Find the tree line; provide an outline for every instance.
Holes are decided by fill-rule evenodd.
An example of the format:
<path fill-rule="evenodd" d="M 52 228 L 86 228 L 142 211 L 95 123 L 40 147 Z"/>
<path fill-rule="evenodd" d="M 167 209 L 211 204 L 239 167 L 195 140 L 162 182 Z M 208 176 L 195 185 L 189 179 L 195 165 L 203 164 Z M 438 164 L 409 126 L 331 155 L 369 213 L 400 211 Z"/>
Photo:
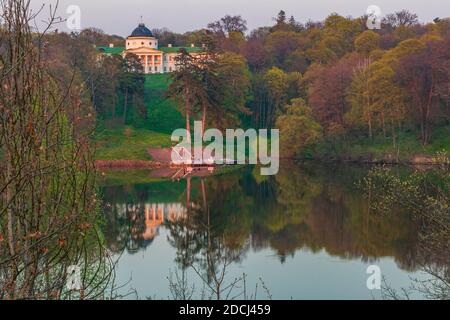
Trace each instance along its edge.
<path fill-rule="evenodd" d="M 417 15 L 405 10 L 386 15 L 379 30 L 370 30 L 366 28 L 367 15 L 355 18 L 331 14 L 323 21 L 307 21 L 302 23 L 280 10 L 273 26 L 261 27 L 248 32 L 246 21 L 240 16 L 226 16 L 209 24 L 204 29 L 178 34 L 165 29 L 154 30 L 162 46 L 171 43 L 180 47 L 193 44 L 203 47 L 206 54 L 195 57 L 183 51 L 177 59 L 178 71 L 173 74 L 167 96 L 176 98 L 181 111 L 185 115 L 187 128 L 192 119 L 200 119 L 205 126 L 224 128 L 237 125 L 258 128 L 282 128 L 282 148 L 288 157 L 298 155 L 305 148 L 314 147 L 318 143 L 325 143 L 330 149 L 338 143 L 349 143 L 358 139 L 391 141 L 393 147 L 399 147 L 399 136 L 405 132 L 415 134 L 424 147 L 432 142 L 434 128 L 449 128 L 448 85 L 449 35 L 450 19 L 437 17 L 432 23 L 420 23 Z M 95 45 L 122 44 L 125 39 L 107 35 L 97 29 L 88 29 L 76 34 L 56 33 L 48 38 L 60 48 L 54 55 L 65 55 L 80 68 L 82 77 L 99 118 L 112 121 L 117 124 L 145 125 L 148 107 L 144 102 L 144 77 L 137 57 L 99 56 Z"/>
<path fill-rule="evenodd" d="M 186 55 L 181 55 L 178 59 L 182 67 L 174 75 L 172 89 L 179 85 L 190 90 L 191 98 L 185 95 L 181 98 L 186 101 L 197 95 L 202 121 L 214 123 L 214 116 L 218 115 L 223 122 L 224 114 L 235 121 L 227 124 L 244 125 L 260 128 L 281 128 L 282 148 L 286 156 L 295 156 L 304 148 L 324 141 L 332 146 L 338 141 L 348 142 L 359 138 L 371 141 L 381 136 L 383 141 L 391 141 L 393 147 L 399 148 L 399 137 L 404 131 L 416 133 L 418 139 L 424 147 L 432 142 L 434 128 L 441 127 L 448 128 L 449 122 L 448 87 L 449 33 L 450 20 L 436 18 L 432 23 L 421 24 L 416 15 L 405 10 L 386 15 L 379 30 L 369 30 L 366 26 L 367 16 L 354 18 L 331 14 L 322 22 L 297 22 L 294 17 L 287 18 L 285 11 L 279 11 L 275 26 L 258 28 L 246 35 L 246 21 L 240 16 L 228 16 L 209 24 L 207 29 L 197 32 L 197 42 L 203 45 L 210 59 L 198 59 L 189 63 Z M 231 61 L 239 61 L 229 73 L 218 76 L 217 68 Z M 231 90 L 231 99 L 227 99 L 226 94 Z M 238 87 L 228 86 L 240 82 Z M 194 89 L 196 81 L 201 84 Z M 209 116 L 204 116 L 210 107 Z M 192 76 L 186 79 L 186 72 Z"/>

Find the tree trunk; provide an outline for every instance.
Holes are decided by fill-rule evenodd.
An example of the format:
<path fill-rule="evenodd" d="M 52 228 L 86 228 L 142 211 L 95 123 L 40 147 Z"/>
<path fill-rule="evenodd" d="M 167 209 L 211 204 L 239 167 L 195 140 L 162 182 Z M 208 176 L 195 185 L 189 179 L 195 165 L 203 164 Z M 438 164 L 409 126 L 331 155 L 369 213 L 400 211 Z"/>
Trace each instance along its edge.
<path fill-rule="evenodd" d="M 112 114 L 112 119 L 115 120 L 116 114 L 116 106 L 117 100 L 115 95 L 113 98 Z"/>
<path fill-rule="evenodd" d="M 201 179 L 201 187 L 202 191 L 203 205 L 205 210 L 207 210 L 207 206 L 206 189 L 204 179 Z"/>
<path fill-rule="evenodd" d="M 185 105 L 186 111 L 185 109 L 186 115 L 186 129 L 189 134 L 190 134 L 191 130 L 190 129 L 190 107 L 189 94 L 189 90 L 190 89 L 186 88 L 185 93 Z"/>
<path fill-rule="evenodd" d="M 204 104 L 203 106 L 202 123 L 202 137 L 203 139 L 206 128 L 206 107 Z"/>
<path fill-rule="evenodd" d="M 125 91 L 124 106 L 123 123 L 124 125 L 126 122 L 127 109 L 128 99 L 128 89 L 127 87 Z"/>
<path fill-rule="evenodd" d="M 187 182 L 186 199 L 186 208 L 189 209 L 190 207 L 190 202 L 191 186 L 191 178 L 189 175 L 187 178 Z"/>
<path fill-rule="evenodd" d="M 396 147 L 396 140 L 395 125 L 394 121 L 392 119 L 391 123 L 392 129 L 392 138 L 393 146 Z"/>

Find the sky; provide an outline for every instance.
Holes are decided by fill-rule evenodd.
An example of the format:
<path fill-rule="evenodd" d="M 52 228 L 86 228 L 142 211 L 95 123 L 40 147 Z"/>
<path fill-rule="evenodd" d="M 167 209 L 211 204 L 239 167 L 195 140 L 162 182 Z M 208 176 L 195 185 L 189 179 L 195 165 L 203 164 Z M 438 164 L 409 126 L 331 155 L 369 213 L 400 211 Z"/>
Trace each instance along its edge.
<path fill-rule="evenodd" d="M 109 34 L 128 36 L 141 20 L 151 29 L 165 27 L 173 31 L 182 33 L 206 27 L 208 23 L 216 20 L 227 14 L 234 15 L 241 15 L 247 22 L 249 30 L 263 26 L 274 25 L 273 19 L 282 8 L 288 16 L 293 15 L 298 21 L 303 22 L 310 20 L 322 20 L 328 15 L 333 12 L 346 16 L 358 17 L 364 14 L 368 6 L 377 5 L 384 14 L 403 9 L 407 9 L 419 15 L 419 19 L 424 22 L 432 21 L 436 17 L 450 17 L 450 1 L 446 0 L 324 0 L 311 0 L 307 1 L 299 0 L 59 0 L 59 6 L 58 15 L 64 18 L 68 18 L 67 9 L 74 4 L 80 8 L 80 25 L 82 29 L 89 27 L 96 27 Z M 42 27 L 41 21 L 48 15 L 49 4 L 55 4 L 57 0 L 31 0 L 31 6 L 34 11 L 45 5 L 37 24 Z M 66 23 L 62 23 L 57 29 L 68 31 Z"/>

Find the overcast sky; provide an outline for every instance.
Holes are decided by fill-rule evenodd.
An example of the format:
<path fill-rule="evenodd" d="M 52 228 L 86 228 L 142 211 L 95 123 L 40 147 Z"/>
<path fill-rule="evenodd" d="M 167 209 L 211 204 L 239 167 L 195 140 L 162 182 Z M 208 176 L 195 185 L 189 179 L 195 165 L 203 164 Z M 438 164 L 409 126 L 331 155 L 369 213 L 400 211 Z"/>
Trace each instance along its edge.
<path fill-rule="evenodd" d="M 446 0 L 318 0 L 304 1 L 300 0 L 59 0 L 59 16 L 67 17 L 66 10 L 71 5 L 78 5 L 81 10 L 81 28 L 97 27 L 109 34 L 116 34 L 127 37 L 139 22 L 141 15 L 148 28 L 159 28 L 166 27 L 173 31 L 182 32 L 203 28 L 210 22 L 218 19 L 226 14 L 240 15 L 247 20 L 249 29 L 273 24 L 273 18 L 281 9 L 285 10 L 288 16 L 294 15 L 298 21 L 304 22 L 309 19 L 316 20 L 321 20 L 332 12 L 336 12 L 342 15 L 357 17 L 363 15 L 369 5 L 376 5 L 381 8 L 383 14 L 403 9 L 407 9 L 418 14 L 421 21 L 430 21 L 436 17 L 450 17 L 450 1 Z M 31 5 L 35 10 L 44 4 L 48 7 L 51 3 L 55 4 L 57 0 L 31 0 Z M 64 25 L 59 29 L 66 30 Z M 41 16 L 45 16 L 46 10 Z"/>

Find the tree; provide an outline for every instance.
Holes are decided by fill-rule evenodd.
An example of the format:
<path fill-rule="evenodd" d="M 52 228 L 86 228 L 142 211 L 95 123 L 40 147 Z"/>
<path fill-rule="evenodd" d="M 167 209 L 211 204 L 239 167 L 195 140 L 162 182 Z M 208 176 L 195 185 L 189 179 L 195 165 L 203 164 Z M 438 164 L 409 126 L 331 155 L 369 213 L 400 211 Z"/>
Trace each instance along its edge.
<path fill-rule="evenodd" d="M 127 113 L 130 97 L 132 98 L 136 94 L 143 94 L 145 79 L 143 72 L 143 68 L 142 64 L 140 60 L 136 55 L 132 54 L 128 54 L 122 61 L 120 73 L 118 77 L 119 81 L 119 87 L 123 94 L 123 122 L 125 125 L 127 118 Z"/>
<path fill-rule="evenodd" d="M 215 33 L 219 34 L 225 37 L 229 35 L 232 32 L 236 32 L 243 33 L 247 30 L 246 21 L 240 15 L 234 16 L 227 15 L 219 20 L 208 24 L 208 28 Z"/>
<path fill-rule="evenodd" d="M 276 67 L 272 67 L 271 69 L 266 72 L 264 76 L 264 80 L 269 99 L 269 107 L 266 111 L 266 124 L 270 127 L 275 119 L 276 114 L 286 102 L 288 85 L 288 77 L 286 73 L 282 70 Z"/>
<path fill-rule="evenodd" d="M 439 112 L 439 107 L 442 100 L 444 104 L 448 104 L 448 71 L 447 69 L 449 46 L 448 42 L 440 41 L 428 41 L 422 50 L 417 50 L 412 54 L 403 56 L 400 60 L 397 71 L 398 79 L 400 83 L 406 90 L 410 105 L 416 107 L 416 112 L 410 112 L 418 117 L 421 133 L 421 140 L 423 145 L 427 145 L 430 141 L 432 132 L 432 125 L 435 120 L 434 118 Z"/>
<path fill-rule="evenodd" d="M 162 28 L 160 29 L 152 29 L 152 32 L 154 36 L 158 39 L 158 43 L 160 47 L 167 46 L 171 44 L 174 46 L 179 46 L 190 45 L 190 43 L 194 43 L 197 41 L 190 42 L 189 44 L 186 40 L 186 37 L 181 34 L 180 34 L 173 32 L 166 28 Z"/>
<path fill-rule="evenodd" d="M 289 100 L 300 97 L 302 98 L 306 98 L 306 90 L 304 80 L 302 74 L 299 72 L 291 72 L 287 74 L 287 80 L 288 84 L 287 89 L 287 99 Z"/>
<path fill-rule="evenodd" d="M 269 59 L 268 58 L 268 54 L 263 42 L 259 39 L 253 38 L 249 38 L 244 44 L 242 48 L 242 53 L 245 57 L 251 70 L 257 72 L 263 69 Z"/>
<path fill-rule="evenodd" d="M 278 26 L 285 25 L 286 23 L 287 18 L 286 17 L 286 12 L 282 10 L 280 10 L 280 11 L 275 19 L 277 27 Z"/>
<path fill-rule="evenodd" d="M 362 59 L 358 54 L 353 54 L 336 62 L 338 63 L 325 66 L 320 66 L 309 71 L 307 77 L 310 83 L 309 88 L 309 103 L 313 110 L 315 117 L 327 132 L 329 126 L 334 123 L 344 125 L 344 115 L 349 109 L 348 96 L 348 89 L 352 81 L 355 68 L 361 63 Z"/>
<path fill-rule="evenodd" d="M 220 42 L 220 46 L 222 50 L 236 53 L 240 53 L 246 41 L 245 36 L 242 32 L 233 31 L 229 33 L 228 37 L 224 39 Z"/>
<path fill-rule="evenodd" d="M 80 293 L 81 299 L 95 297 L 103 286 L 93 275 L 108 278 L 106 265 L 98 266 L 96 257 L 85 247 L 92 246 L 100 230 L 94 230 L 98 211 L 95 178 L 96 174 L 90 140 L 92 129 L 93 109 L 83 92 L 84 86 L 77 74 L 76 68 L 71 70 L 70 80 L 66 82 L 52 75 L 49 65 L 51 61 L 44 61 L 45 36 L 31 27 L 40 19 L 30 11 L 28 0 L 5 0 L 0 3 L 1 30 L 0 73 L 1 82 L 0 91 L 0 221 L 0 299 L 56 299 L 64 297 L 69 266 L 78 265 L 83 273 L 80 285 L 86 291 Z M 52 28 L 57 22 L 55 9 L 50 11 L 48 29 Z M 102 256 L 103 246 L 94 249 Z"/>
<path fill-rule="evenodd" d="M 217 96 L 212 100 L 217 102 L 211 105 L 215 108 L 211 121 L 219 128 L 224 129 L 228 126 L 237 125 L 240 121 L 239 116 L 250 113 L 246 105 L 247 100 L 250 93 L 250 72 L 243 56 L 230 52 L 219 55 L 214 73 L 215 73 L 215 86 L 209 91 L 211 96 Z"/>
<path fill-rule="evenodd" d="M 380 36 L 378 34 L 371 30 L 366 30 L 358 36 L 356 37 L 355 42 L 355 48 L 357 52 L 365 56 L 369 56 L 371 52 L 379 47 Z"/>
<path fill-rule="evenodd" d="M 277 117 L 275 126 L 280 129 L 280 144 L 281 148 L 280 152 L 282 156 L 290 158 L 295 156 L 301 152 L 305 147 L 312 146 L 320 140 L 322 136 L 322 127 L 313 119 L 311 108 L 306 105 L 303 99 L 297 98 L 292 100 L 291 104 L 286 106 L 286 110 L 284 113 Z"/>
<path fill-rule="evenodd" d="M 176 98 L 180 102 L 184 103 L 186 126 L 186 130 L 190 132 L 190 119 L 193 108 L 198 107 L 201 101 L 206 99 L 206 93 L 201 75 L 202 74 L 198 64 L 196 58 L 192 56 L 185 50 L 181 50 L 179 55 L 175 59 L 176 67 L 177 65 L 176 71 L 171 74 L 171 79 L 172 81 L 167 92 L 167 96 Z"/>
<path fill-rule="evenodd" d="M 267 36 L 266 46 L 268 54 L 272 59 L 276 67 L 282 68 L 285 66 L 285 62 L 288 56 L 293 52 L 298 49 L 302 49 L 303 45 L 303 40 L 300 34 L 292 31 L 276 31 Z"/>
<path fill-rule="evenodd" d="M 388 14 L 383 20 L 383 24 L 389 25 L 390 26 L 394 28 L 396 28 L 400 26 L 410 26 L 418 24 L 418 18 L 417 14 L 411 13 L 410 11 L 406 10 L 402 10 L 394 13 Z"/>
<path fill-rule="evenodd" d="M 114 120 L 117 114 L 116 108 L 118 103 L 120 90 L 119 89 L 119 80 L 123 62 L 121 56 L 105 56 L 107 55 L 101 57 L 98 65 L 100 69 L 96 77 L 91 78 L 92 83 L 91 92 L 92 102 L 100 119 L 107 119 L 109 115 Z"/>
<path fill-rule="evenodd" d="M 345 115 L 345 123 L 352 129 L 359 127 L 363 123 L 367 123 L 368 133 L 370 139 L 373 139 L 373 120 L 374 116 L 373 105 L 373 92 L 370 86 L 370 60 L 366 59 L 356 68 L 351 84 L 348 90 L 348 94 L 347 98 L 351 106 L 350 110 Z"/>
<path fill-rule="evenodd" d="M 345 114 L 346 123 L 354 128 L 359 126 L 363 123 L 367 123 L 369 137 L 372 139 L 376 129 L 381 127 L 384 137 L 387 138 L 387 128 L 390 127 L 393 146 L 396 146 L 397 129 L 401 129 L 401 123 L 404 119 L 405 113 L 404 92 L 398 85 L 395 80 L 395 72 L 387 63 L 380 61 L 371 64 L 369 60 L 365 60 L 357 69 L 354 75 L 349 91 L 348 99 L 351 105 L 351 109 Z"/>
<path fill-rule="evenodd" d="M 285 67 L 288 71 L 295 72 L 305 73 L 308 68 L 310 64 L 310 63 L 304 50 L 300 49 L 299 49 L 290 53 L 287 57 L 285 61 Z"/>
<path fill-rule="evenodd" d="M 316 56 L 324 57 L 324 55 L 318 53 L 321 51 L 325 51 L 327 57 L 337 59 L 342 57 L 347 53 L 353 51 L 354 47 L 354 39 L 356 35 L 362 31 L 362 25 L 356 20 L 354 20 L 340 16 L 334 13 L 328 16 L 325 20 L 324 27 L 319 34 L 320 38 L 311 49 L 311 53 L 315 53 Z M 324 62 L 329 62 L 332 60 L 327 60 Z M 319 62 L 321 61 L 315 60 L 313 60 Z"/>
<path fill-rule="evenodd" d="M 369 81 L 369 87 L 371 91 L 372 97 L 373 108 L 380 118 L 384 136 L 386 139 L 386 127 L 390 125 L 391 131 L 391 135 L 393 146 L 396 147 L 396 131 L 401 128 L 401 121 L 404 120 L 405 114 L 404 92 L 395 81 L 395 72 L 389 65 L 378 62 L 370 66 L 371 71 L 369 72 L 370 76 Z"/>

